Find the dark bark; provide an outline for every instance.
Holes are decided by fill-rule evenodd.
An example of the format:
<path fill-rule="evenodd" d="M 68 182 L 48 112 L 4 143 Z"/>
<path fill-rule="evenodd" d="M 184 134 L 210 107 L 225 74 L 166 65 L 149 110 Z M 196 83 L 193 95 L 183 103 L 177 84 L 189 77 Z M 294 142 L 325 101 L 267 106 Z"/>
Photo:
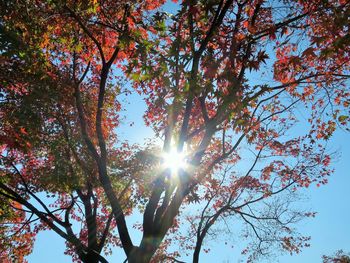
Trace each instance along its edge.
<path fill-rule="evenodd" d="M 202 244 L 203 239 L 202 241 L 202 239 L 198 240 L 197 241 L 197 242 L 193 256 L 193 263 L 198 263 L 199 261 L 199 256 Z"/>
<path fill-rule="evenodd" d="M 130 263 L 148 263 L 151 259 L 155 252 L 157 248 L 155 248 L 154 244 L 153 246 L 151 241 L 149 241 L 147 246 L 134 247 L 134 248 L 130 254 L 129 255 L 127 262 Z"/>

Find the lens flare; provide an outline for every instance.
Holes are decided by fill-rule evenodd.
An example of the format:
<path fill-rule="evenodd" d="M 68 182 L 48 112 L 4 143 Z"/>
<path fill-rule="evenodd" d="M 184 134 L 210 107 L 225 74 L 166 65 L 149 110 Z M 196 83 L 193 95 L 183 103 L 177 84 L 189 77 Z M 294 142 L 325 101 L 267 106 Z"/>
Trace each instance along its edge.
<path fill-rule="evenodd" d="M 163 154 L 163 165 L 165 169 L 170 169 L 173 174 L 178 172 L 180 169 L 184 169 L 185 168 L 187 164 L 185 158 L 186 157 L 184 153 L 182 152 L 178 152 L 177 149 L 173 148 L 168 152 L 164 153 Z"/>

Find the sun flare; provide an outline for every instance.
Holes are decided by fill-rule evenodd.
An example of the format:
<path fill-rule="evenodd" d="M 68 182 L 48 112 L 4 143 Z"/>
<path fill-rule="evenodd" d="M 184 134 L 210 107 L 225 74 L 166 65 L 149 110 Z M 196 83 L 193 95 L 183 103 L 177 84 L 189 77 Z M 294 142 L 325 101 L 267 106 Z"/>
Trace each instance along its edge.
<path fill-rule="evenodd" d="M 178 152 L 177 149 L 173 148 L 168 152 L 164 153 L 163 154 L 163 164 L 164 168 L 169 169 L 170 169 L 172 173 L 177 173 L 180 169 L 184 169 L 187 165 L 185 158 L 187 156 L 183 153 L 185 152 Z"/>

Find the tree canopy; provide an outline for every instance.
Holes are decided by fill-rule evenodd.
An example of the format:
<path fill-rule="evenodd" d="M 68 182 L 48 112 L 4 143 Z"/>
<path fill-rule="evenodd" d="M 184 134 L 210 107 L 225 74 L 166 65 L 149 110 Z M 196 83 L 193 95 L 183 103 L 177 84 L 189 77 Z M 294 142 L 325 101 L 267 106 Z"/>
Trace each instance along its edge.
<path fill-rule="evenodd" d="M 76 262 L 108 262 L 106 256 L 119 247 L 126 254 L 119 262 L 178 262 L 186 256 L 199 263 L 200 251 L 210 252 L 205 240 L 216 237 L 221 229 L 238 237 L 239 233 L 231 232 L 231 226 L 241 224 L 245 230 L 240 238 L 247 240 L 248 247 L 241 253 L 249 262 L 278 250 L 296 253 L 308 245 L 309 238 L 295 231 L 295 223 L 316 213 L 298 209 L 297 203 L 299 192 L 313 184 L 324 185 L 332 171 L 330 154 L 324 146 L 338 126 L 346 129 L 349 119 L 350 92 L 348 86 L 350 63 L 350 2 L 342 0 L 323 1 L 307 0 L 227 0 L 141 1 L 77 0 L 17 1 L 0 2 L 0 221 L 0 257 L 9 262 L 16 260 L 23 262 L 32 249 L 36 235 L 43 230 L 54 231 L 67 242 L 66 252 Z M 154 138 L 142 145 L 122 138 L 119 133 L 127 124 L 123 118 L 129 95 L 141 97 L 145 101 L 144 125 L 153 128 Z M 131 228 L 128 222 L 131 215 L 136 215 L 140 221 Z M 135 242 L 134 232 L 140 232 L 142 236 L 140 243 Z"/>

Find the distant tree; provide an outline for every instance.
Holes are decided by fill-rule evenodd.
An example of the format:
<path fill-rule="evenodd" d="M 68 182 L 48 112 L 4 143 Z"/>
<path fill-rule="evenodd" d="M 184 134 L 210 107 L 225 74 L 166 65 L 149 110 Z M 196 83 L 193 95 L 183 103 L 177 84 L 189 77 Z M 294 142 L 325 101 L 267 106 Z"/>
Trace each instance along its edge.
<path fill-rule="evenodd" d="M 334 255 L 330 256 L 325 256 L 325 254 L 322 258 L 324 263 L 349 263 L 350 261 L 350 255 L 345 253 L 343 250 L 338 250 Z"/>
<path fill-rule="evenodd" d="M 250 243 L 242 253 L 252 260 L 280 249 L 294 254 L 307 245 L 309 238 L 297 233 L 293 224 L 316 213 L 299 210 L 293 203 L 298 200 L 300 190 L 325 183 L 332 170 L 330 166 L 331 156 L 325 152 L 324 145 L 338 125 L 346 127 L 349 117 L 350 93 L 348 87 L 350 56 L 349 1 L 293 1 L 230 0 L 208 1 L 186 0 L 173 6 L 161 1 L 114 1 L 104 0 L 82 1 L 0 1 L 0 154 L 0 256 L 5 262 L 22 261 L 31 251 L 36 234 L 47 229 L 55 232 L 67 242 L 67 253 L 77 262 L 107 262 L 106 257 L 117 247 L 122 247 L 127 262 L 180 262 L 180 257 L 191 254 L 194 262 L 199 262 L 200 251 L 209 252 L 209 248 L 202 245 L 208 240 L 218 237 L 223 231 Z M 123 118 L 124 102 L 130 94 L 138 94 L 145 100 L 144 122 L 154 130 L 154 141 L 141 146 L 122 139 L 118 133 L 125 125 Z M 127 216 L 139 214 L 140 223 L 131 232 Z M 232 226 L 239 224 L 246 226 L 243 237 L 232 231 Z M 142 231 L 142 239 L 138 245 L 133 238 L 135 231 Z M 305 122 L 302 128 L 295 128 L 298 121 Z"/>

